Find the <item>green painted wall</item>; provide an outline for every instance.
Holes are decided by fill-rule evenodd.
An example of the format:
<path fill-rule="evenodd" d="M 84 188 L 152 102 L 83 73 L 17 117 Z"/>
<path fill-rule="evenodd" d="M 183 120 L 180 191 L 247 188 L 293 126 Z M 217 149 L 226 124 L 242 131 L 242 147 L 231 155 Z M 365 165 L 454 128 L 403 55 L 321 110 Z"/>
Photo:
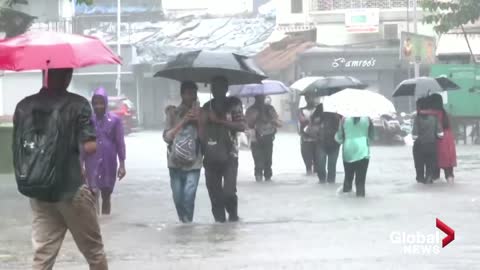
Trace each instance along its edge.
<path fill-rule="evenodd" d="M 449 91 L 447 103 L 445 107 L 452 116 L 457 117 L 476 117 L 480 118 L 480 65 L 469 65 L 439 64 L 431 66 L 431 77 L 446 76 L 452 80 L 460 86 L 462 90 L 453 91 Z M 472 92 L 472 88 L 477 89 Z"/>

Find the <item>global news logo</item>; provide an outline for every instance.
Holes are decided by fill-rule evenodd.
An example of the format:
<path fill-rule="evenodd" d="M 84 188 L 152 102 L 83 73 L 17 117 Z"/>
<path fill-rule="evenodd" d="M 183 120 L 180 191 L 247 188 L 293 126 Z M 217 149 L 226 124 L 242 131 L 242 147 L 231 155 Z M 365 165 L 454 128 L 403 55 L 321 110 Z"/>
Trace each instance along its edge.
<path fill-rule="evenodd" d="M 442 248 L 444 248 L 452 242 L 455 238 L 455 231 L 447 225 L 437 218 L 436 221 L 436 227 L 447 235 L 442 239 L 439 231 L 433 233 L 427 234 L 419 232 L 411 233 L 396 231 L 391 232 L 390 237 L 390 241 L 394 244 L 401 246 L 402 250 L 405 255 L 434 255 L 439 254 Z"/>

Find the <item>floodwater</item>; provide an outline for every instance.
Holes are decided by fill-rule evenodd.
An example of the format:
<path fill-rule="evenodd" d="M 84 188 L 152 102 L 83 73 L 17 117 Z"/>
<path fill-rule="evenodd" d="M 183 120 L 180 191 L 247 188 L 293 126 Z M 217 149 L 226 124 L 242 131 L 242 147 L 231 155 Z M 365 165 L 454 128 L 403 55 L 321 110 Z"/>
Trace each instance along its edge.
<path fill-rule="evenodd" d="M 127 178 L 118 184 L 114 200 L 112 216 L 100 218 L 111 270 L 202 269 L 408 269 L 480 269 L 480 180 L 480 147 L 459 145 L 459 166 L 455 185 L 449 185 L 442 179 L 431 185 L 416 184 L 410 147 L 374 147 L 367 180 L 367 197 L 363 199 L 336 193 L 343 179 L 342 163 L 338 164 L 337 185 L 318 185 L 316 177 L 306 177 L 299 149 L 299 138 L 294 134 L 279 134 L 275 142 L 274 163 L 274 178 L 272 183 L 255 183 L 253 176 L 253 162 L 249 151 L 241 151 L 238 191 L 241 223 L 214 225 L 203 177 L 199 186 L 194 224 L 182 225 L 178 223 L 172 201 L 165 155 L 165 147 L 160 132 L 140 132 L 127 138 Z M 0 270 L 28 269 L 32 254 L 30 236 L 30 214 L 27 200 L 17 193 L 12 176 L 0 174 Z M 437 217 L 455 230 L 456 238 L 450 245 L 433 254 L 428 245 L 413 248 L 407 244 L 392 242 L 391 234 L 428 235 L 439 233 L 434 224 Z M 59 255 L 57 269 L 86 269 L 87 265 L 69 236 Z M 408 250 L 417 250 L 412 254 L 406 254 Z M 440 242 L 429 245 L 439 247 Z M 440 240 L 445 235 L 440 231 Z"/>

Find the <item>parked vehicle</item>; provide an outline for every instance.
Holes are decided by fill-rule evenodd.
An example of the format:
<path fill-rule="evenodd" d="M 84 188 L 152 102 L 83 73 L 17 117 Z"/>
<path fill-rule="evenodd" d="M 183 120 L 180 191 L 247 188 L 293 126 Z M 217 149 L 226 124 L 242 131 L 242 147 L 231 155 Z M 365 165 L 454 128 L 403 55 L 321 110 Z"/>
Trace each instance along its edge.
<path fill-rule="evenodd" d="M 108 107 L 109 111 L 115 114 L 120 117 L 123 121 L 124 126 L 125 134 L 131 133 L 134 129 L 138 127 L 137 111 L 133 103 L 127 98 L 123 96 L 115 96 L 113 97 L 109 97 L 109 102 Z"/>
<path fill-rule="evenodd" d="M 387 145 L 405 145 L 404 138 L 408 134 L 404 128 L 402 128 L 400 121 L 389 115 L 385 115 L 379 118 L 372 119 L 374 125 L 376 138 L 374 142 L 378 144 Z"/>

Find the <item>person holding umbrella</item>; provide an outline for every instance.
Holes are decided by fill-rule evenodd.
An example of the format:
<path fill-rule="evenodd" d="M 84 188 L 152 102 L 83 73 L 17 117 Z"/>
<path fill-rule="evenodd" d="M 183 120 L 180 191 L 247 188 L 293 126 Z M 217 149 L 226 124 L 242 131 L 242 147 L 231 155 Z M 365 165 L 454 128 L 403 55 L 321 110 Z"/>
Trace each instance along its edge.
<path fill-rule="evenodd" d="M 455 139 L 451 128 L 451 124 L 448 115 L 445 110 L 443 104 L 443 97 L 439 94 L 433 94 L 427 98 L 430 106 L 429 110 L 424 111 L 421 113 L 431 114 L 435 115 L 439 121 L 442 126 L 443 132 L 443 136 L 437 140 L 437 166 L 434 172 L 433 179 L 440 179 L 440 169 L 443 169 L 445 174 L 445 178 L 449 184 L 454 182 L 454 168 L 457 164 L 456 155 Z"/>
<path fill-rule="evenodd" d="M 306 103 L 305 107 L 300 108 L 298 116 L 299 122 L 299 131 L 301 138 L 301 153 L 305 164 L 306 170 L 307 175 L 312 175 L 314 171 L 317 172 L 317 161 L 315 153 L 316 146 L 315 145 L 315 138 L 308 134 L 306 131 L 308 127 L 311 123 L 311 117 L 316 109 L 316 105 L 317 105 L 314 94 L 308 93 L 304 95 Z"/>
<path fill-rule="evenodd" d="M 431 184 L 435 176 L 435 172 L 437 167 L 437 141 L 444 135 L 442 126 L 437 116 L 433 113 L 428 113 L 425 108 L 432 108 L 431 99 L 427 98 L 424 98 L 417 101 L 417 107 L 418 113 L 415 117 L 412 132 L 412 136 L 414 140 L 414 156 L 417 178 L 417 182 L 427 184 Z"/>
<path fill-rule="evenodd" d="M 343 190 L 344 193 L 352 191 L 352 184 L 355 179 L 356 193 L 357 197 L 365 197 L 365 187 L 366 177 L 368 169 L 370 157 L 370 142 L 374 137 L 374 127 L 370 117 L 346 117 L 341 121 L 340 126 L 335 136 L 335 139 L 338 143 L 343 145 L 343 156 L 345 175 Z"/>
<path fill-rule="evenodd" d="M 73 69 L 49 69 L 48 74 L 48 88 L 42 88 L 39 93 L 24 99 L 17 105 L 14 117 L 14 162 L 17 172 L 21 172 L 27 166 L 30 172 L 17 174 L 17 179 L 20 191 L 31 198 L 30 203 L 33 217 L 32 234 L 32 240 L 35 249 L 32 269 L 37 270 L 52 269 L 67 231 L 70 231 L 78 247 L 88 262 L 90 269 L 101 270 L 108 270 L 100 228 L 97 217 L 94 192 L 83 183 L 79 153 L 82 151 L 89 154 L 94 154 L 97 148 L 95 130 L 92 121 L 92 112 L 88 100 L 75 94 L 69 93 L 67 89 L 71 81 Z M 35 137 L 42 138 L 43 143 L 49 145 L 50 149 L 44 149 L 42 155 L 36 157 L 34 162 L 24 155 L 25 151 L 25 143 L 28 139 L 29 124 L 33 118 L 33 125 L 38 131 Z M 49 168 L 50 160 L 54 162 L 54 175 L 62 179 L 50 179 L 32 174 Z M 36 142 L 31 142 L 29 148 L 34 151 Z M 62 117 L 58 117 L 57 107 L 61 112 Z M 44 158 L 48 158 L 48 163 L 41 163 Z M 41 180 L 41 187 L 37 186 Z M 55 143 L 49 142 L 53 139 Z"/>
<path fill-rule="evenodd" d="M 33 217 L 32 232 L 32 242 L 34 247 L 33 270 L 44 270 L 53 268 L 67 231 L 71 233 L 79 249 L 87 261 L 90 270 L 109 270 L 95 206 L 94 192 L 83 183 L 80 158 L 80 151 L 90 154 L 96 152 L 96 136 L 92 120 L 92 111 L 89 101 L 78 95 L 68 92 L 74 69 L 100 64 L 121 64 L 121 60 L 105 44 L 95 37 L 49 32 L 31 32 L 0 41 L 0 69 L 13 71 L 36 70 L 43 70 L 44 80 L 43 88 L 39 92 L 20 101 L 15 109 L 14 120 L 13 160 L 18 190 L 29 199 Z"/>
<path fill-rule="evenodd" d="M 251 150 L 255 165 L 255 178 L 257 182 L 261 182 L 264 178 L 267 181 L 271 181 L 272 175 L 272 164 L 273 144 L 277 130 L 281 125 L 278 115 L 274 107 L 265 103 L 265 95 L 257 95 L 255 98 L 255 103 L 246 110 L 246 120 L 248 127 L 254 131 L 254 135 L 251 139 Z"/>
<path fill-rule="evenodd" d="M 335 135 L 338 129 L 341 118 L 337 113 L 325 112 L 323 108 L 323 104 L 319 104 L 316 109 L 311 118 L 312 123 L 310 127 L 307 131 L 313 137 L 316 139 L 316 147 L 317 175 L 320 183 L 335 183 L 336 177 L 336 170 L 340 147 L 339 146 L 335 139 Z"/>
<path fill-rule="evenodd" d="M 211 88 L 213 99 L 204 104 L 200 120 L 200 137 L 202 142 L 204 153 L 204 164 L 206 183 L 212 207 L 212 213 L 216 222 L 223 223 L 227 221 L 226 212 L 228 213 L 228 221 L 233 222 L 239 221 L 238 210 L 237 183 L 238 161 L 238 156 L 239 152 L 237 140 L 237 133 L 242 132 L 246 129 L 246 125 L 243 112 L 243 108 L 241 100 L 235 97 L 227 97 L 229 82 L 225 76 L 217 76 L 212 79 L 211 84 Z"/>
<path fill-rule="evenodd" d="M 200 147 L 199 140 L 199 120 L 200 110 L 197 98 L 197 85 L 191 81 L 184 81 L 181 85 L 181 103 L 178 107 L 168 106 L 166 110 L 167 119 L 163 137 L 168 146 L 168 166 L 170 174 L 171 187 L 174 201 L 179 220 L 183 223 L 190 223 L 193 221 L 196 193 L 199 181 L 203 157 Z"/>

